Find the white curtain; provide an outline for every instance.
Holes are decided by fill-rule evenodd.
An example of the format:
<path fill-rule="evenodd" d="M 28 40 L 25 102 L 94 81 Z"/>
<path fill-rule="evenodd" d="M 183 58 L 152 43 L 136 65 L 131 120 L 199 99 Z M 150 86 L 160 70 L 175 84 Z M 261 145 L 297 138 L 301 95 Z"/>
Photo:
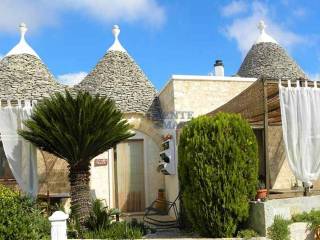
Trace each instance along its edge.
<path fill-rule="evenodd" d="M 292 87 L 290 81 L 288 83 L 288 87 L 279 86 L 279 92 L 282 122 L 283 134 L 288 161 L 291 169 L 296 177 L 303 182 L 310 184 L 320 177 L 320 89 L 316 87 L 316 81 L 314 86 L 306 86 L 300 87 L 298 82 L 296 87 Z"/>
<path fill-rule="evenodd" d="M 18 184 L 22 191 L 28 195 L 35 197 L 38 191 L 37 169 L 36 156 L 36 148 L 31 144 L 18 135 L 17 130 L 25 128 L 22 121 L 28 118 L 32 111 L 32 107 L 30 101 L 25 101 L 24 107 L 19 100 L 17 106 L 11 106 L 10 101 L 7 101 L 7 106 L 2 108 L 0 107 L 0 130 L 1 138 L 5 153 L 7 159 L 11 170 Z"/>

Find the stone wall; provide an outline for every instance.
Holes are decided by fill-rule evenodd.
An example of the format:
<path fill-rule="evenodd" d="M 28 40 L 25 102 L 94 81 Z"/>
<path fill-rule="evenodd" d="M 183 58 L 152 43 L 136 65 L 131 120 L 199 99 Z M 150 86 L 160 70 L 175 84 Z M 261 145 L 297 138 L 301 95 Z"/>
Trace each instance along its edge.
<path fill-rule="evenodd" d="M 283 199 L 279 199 L 269 200 L 265 202 L 257 202 L 255 201 L 250 203 L 250 212 L 249 223 L 250 227 L 263 236 L 265 236 L 267 232 L 267 228 L 273 224 L 274 218 L 276 215 L 280 215 L 285 219 L 291 219 L 292 215 L 304 212 L 309 212 L 313 209 L 320 210 L 320 196 L 310 196 L 306 197 L 300 197 Z"/>
<path fill-rule="evenodd" d="M 214 80 L 173 80 L 174 95 L 174 99 L 175 111 L 189 111 L 193 112 L 193 116 L 195 117 L 212 111 L 229 101 L 244 90 L 254 82 L 250 81 Z"/>

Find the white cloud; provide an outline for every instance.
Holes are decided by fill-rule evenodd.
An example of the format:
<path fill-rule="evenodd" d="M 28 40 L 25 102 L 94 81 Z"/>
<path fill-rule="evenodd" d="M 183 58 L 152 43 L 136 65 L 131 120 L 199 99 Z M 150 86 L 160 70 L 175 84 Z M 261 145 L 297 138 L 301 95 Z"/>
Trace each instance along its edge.
<path fill-rule="evenodd" d="M 221 9 L 221 13 L 222 15 L 227 17 L 236 15 L 247 11 L 247 5 L 244 1 L 238 0 L 237 1 L 233 1 L 230 3 L 226 5 Z"/>
<path fill-rule="evenodd" d="M 234 19 L 231 24 L 227 26 L 225 30 L 225 34 L 231 39 L 235 39 L 237 43 L 239 49 L 244 56 L 251 47 L 257 38 L 259 33 L 257 27 L 259 20 L 265 20 L 267 27 L 266 31 L 270 35 L 278 42 L 283 46 L 289 48 L 306 41 L 302 37 L 297 34 L 286 29 L 280 24 L 272 20 L 268 14 L 269 9 L 267 5 L 260 2 L 254 1 L 250 8 L 250 14 L 246 16 L 237 18 Z"/>
<path fill-rule="evenodd" d="M 69 73 L 61 75 L 60 75 L 57 77 L 59 82 L 65 85 L 72 86 L 77 84 L 81 82 L 87 75 L 87 73 L 85 72 L 79 72 L 77 73 Z"/>
<path fill-rule="evenodd" d="M 50 8 L 44 1 L 40 0 L 1 0 L 0 9 L 0 31 L 5 32 L 16 32 L 19 24 L 22 22 L 26 22 L 32 29 L 37 29 L 43 26 L 55 24 L 57 19 L 57 13 L 56 9 Z"/>
<path fill-rule="evenodd" d="M 116 23 L 116 21 L 133 22 L 140 22 L 150 24 L 156 26 L 163 24 L 165 20 L 165 10 L 157 1 L 159 0 L 50 0 L 1 0 L 0 9 L 0 31 L 9 32 L 15 32 L 19 23 L 26 22 L 31 30 L 36 30 L 44 26 L 50 26 L 58 24 L 62 18 L 62 14 L 69 11 L 73 11 L 97 20 L 104 23 Z"/>
<path fill-rule="evenodd" d="M 165 15 L 164 8 L 159 5 L 156 0 L 63 0 L 65 6 L 70 8 L 87 14 L 104 22 L 117 21 L 123 20 L 128 22 L 135 21 L 144 21 L 155 24 L 162 24 L 165 19 Z"/>

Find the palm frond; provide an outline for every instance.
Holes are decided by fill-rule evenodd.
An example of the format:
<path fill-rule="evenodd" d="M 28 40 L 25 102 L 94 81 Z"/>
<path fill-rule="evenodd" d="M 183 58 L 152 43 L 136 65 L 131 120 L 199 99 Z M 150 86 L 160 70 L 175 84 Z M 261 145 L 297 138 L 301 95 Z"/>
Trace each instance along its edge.
<path fill-rule="evenodd" d="M 70 167 L 89 168 L 89 163 L 91 159 L 113 147 L 118 143 L 132 136 L 131 127 L 128 122 L 124 119 L 121 111 L 117 109 L 113 100 L 97 95 L 93 96 L 86 92 L 78 92 L 76 96 L 71 95 L 66 89 L 65 93 L 57 93 L 48 98 L 46 98 L 36 106 L 30 118 L 24 122 L 27 130 L 20 130 L 19 134 L 39 148 L 44 150 L 66 160 L 69 163 Z"/>

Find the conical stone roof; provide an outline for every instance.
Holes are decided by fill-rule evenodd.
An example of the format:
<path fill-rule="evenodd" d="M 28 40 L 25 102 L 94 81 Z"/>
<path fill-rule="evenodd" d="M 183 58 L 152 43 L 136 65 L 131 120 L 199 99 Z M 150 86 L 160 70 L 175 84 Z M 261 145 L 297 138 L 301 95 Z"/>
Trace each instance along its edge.
<path fill-rule="evenodd" d="M 11 55 L 7 56 L 0 61 L 0 99 L 19 99 L 38 100 L 51 94 L 58 91 L 63 91 L 65 87 L 60 84 L 56 82 L 53 76 L 48 69 L 41 60 L 37 57 L 33 55 L 27 54 L 18 54 L 16 55 Z"/>
<path fill-rule="evenodd" d="M 260 22 L 259 27 L 261 33 L 256 43 L 252 47 L 249 51 L 244 60 L 237 74 L 242 77 L 263 77 L 273 79 L 296 79 L 300 78 L 307 79 L 307 76 L 297 64 L 277 42 L 264 31 L 265 26 L 263 22 Z"/>
<path fill-rule="evenodd" d="M 38 100 L 44 97 L 46 97 L 55 92 L 64 90 L 64 86 L 55 81 L 53 76 L 34 50 L 28 44 L 25 39 L 25 35 L 28 29 L 26 25 L 23 23 L 19 26 L 20 30 L 20 40 L 18 44 L 8 52 L 6 56 L 0 61 L 0 99 L 15 100 L 23 99 L 30 100 Z"/>
<path fill-rule="evenodd" d="M 115 42 L 95 67 L 84 79 L 80 84 L 74 87 L 77 90 L 84 90 L 94 94 L 98 94 L 102 96 L 106 96 L 114 100 L 117 106 L 122 112 L 129 113 L 141 113 L 146 114 L 155 120 L 159 120 L 161 118 L 160 113 L 160 105 L 157 96 L 156 90 L 141 69 L 132 58 L 119 43 L 117 38 L 120 31 L 116 25 L 113 30 L 115 37 Z"/>

